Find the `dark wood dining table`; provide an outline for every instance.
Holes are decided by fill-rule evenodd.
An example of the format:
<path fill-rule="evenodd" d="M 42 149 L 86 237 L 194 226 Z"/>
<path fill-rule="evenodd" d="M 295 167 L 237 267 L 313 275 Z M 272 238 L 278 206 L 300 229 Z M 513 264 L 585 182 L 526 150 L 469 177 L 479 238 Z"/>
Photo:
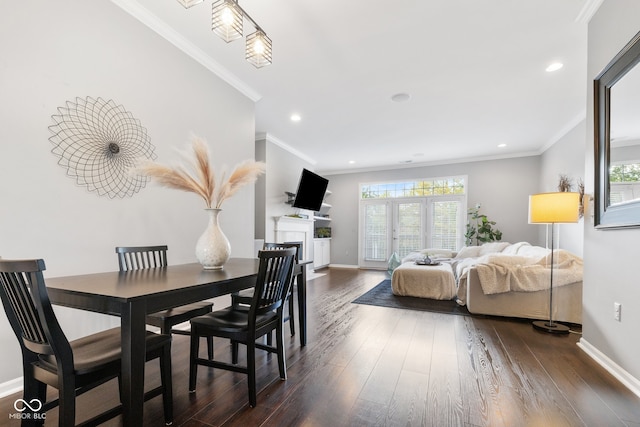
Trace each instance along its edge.
<path fill-rule="evenodd" d="M 52 304 L 118 316 L 121 320 L 122 360 L 122 389 L 123 421 L 125 426 L 141 426 L 143 422 L 143 402 L 144 386 L 146 314 L 161 310 L 232 293 L 255 286 L 259 263 L 258 259 L 248 258 L 231 258 L 221 270 L 206 270 L 198 263 L 175 265 L 158 268 L 121 272 L 117 271 L 45 279 Z M 300 338 L 301 345 L 306 345 L 306 267 L 307 261 L 297 263 L 295 270 L 297 280 Z"/>

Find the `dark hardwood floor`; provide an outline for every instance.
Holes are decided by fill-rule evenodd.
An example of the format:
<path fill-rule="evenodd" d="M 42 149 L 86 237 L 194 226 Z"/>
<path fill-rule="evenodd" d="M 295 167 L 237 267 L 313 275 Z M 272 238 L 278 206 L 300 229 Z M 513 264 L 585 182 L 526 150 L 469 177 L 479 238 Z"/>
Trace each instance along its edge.
<path fill-rule="evenodd" d="M 301 348 L 296 337 L 287 337 L 288 380 L 279 381 L 276 355 L 258 355 L 258 407 L 248 407 L 246 377 L 241 374 L 199 367 L 196 393 L 188 394 L 188 337 L 175 335 L 173 347 L 175 425 L 192 427 L 217 426 L 529 426 L 640 426 L 640 399 L 594 362 L 575 345 L 580 335 L 554 336 L 536 332 L 526 320 L 460 316 L 351 304 L 353 300 L 385 278 L 385 272 L 327 269 L 324 275 L 308 283 L 309 326 L 308 346 Z M 116 403 L 118 393 L 113 382 L 78 398 L 79 420 Z M 163 426 L 161 399 L 156 398 L 145 404 L 145 426 Z M 0 424 L 9 422 L 4 414 L 13 413 L 13 403 L 20 395 L 0 399 Z M 158 383 L 157 363 L 149 363 L 147 371 L 147 386 Z M 216 355 L 230 358 L 229 345 L 223 341 L 216 341 Z M 57 410 L 47 413 L 48 425 L 57 424 Z M 117 417 L 107 425 L 121 425 Z"/>

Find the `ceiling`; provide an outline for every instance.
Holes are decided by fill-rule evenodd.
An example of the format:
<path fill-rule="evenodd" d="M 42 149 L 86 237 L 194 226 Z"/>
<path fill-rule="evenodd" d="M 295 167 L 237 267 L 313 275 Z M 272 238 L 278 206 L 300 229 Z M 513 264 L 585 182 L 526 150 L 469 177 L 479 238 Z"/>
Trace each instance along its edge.
<path fill-rule="evenodd" d="M 273 42 L 273 64 L 258 70 L 244 59 L 244 39 L 227 44 L 211 32 L 211 0 L 185 10 L 176 0 L 111 0 L 256 101 L 256 132 L 267 134 L 268 139 L 312 162 L 316 171 L 327 173 L 390 168 L 539 154 L 584 118 L 588 86 L 586 72 L 587 22 L 600 0 L 398 0 L 391 2 L 363 0 L 238 0 L 242 8 L 263 28 Z M 391 97 L 399 92 L 411 95 L 407 102 L 392 102 Z M 565 66 L 551 74 L 544 69 L 557 60 Z M 252 25 L 245 20 L 245 35 L 254 31 Z M 293 112 L 301 116 L 299 123 L 289 120 Z"/>

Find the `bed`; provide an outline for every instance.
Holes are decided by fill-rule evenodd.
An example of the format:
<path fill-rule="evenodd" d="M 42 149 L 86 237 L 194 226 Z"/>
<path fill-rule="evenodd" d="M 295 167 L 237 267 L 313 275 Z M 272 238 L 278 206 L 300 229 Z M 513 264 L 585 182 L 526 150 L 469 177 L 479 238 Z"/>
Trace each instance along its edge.
<path fill-rule="evenodd" d="M 493 242 L 478 246 L 465 247 L 456 254 L 432 249 L 415 252 L 404 258 L 392 276 L 392 290 L 394 294 L 436 299 L 455 299 L 461 305 L 465 305 L 471 314 L 478 314 L 537 319 L 549 319 L 549 249 L 531 245 L 526 242 L 511 243 L 505 242 Z M 582 324 L 582 258 L 561 249 L 555 251 L 554 267 L 553 320 L 578 324 Z M 414 263 L 427 255 L 441 261 L 442 268 L 419 266 Z M 451 285 L 455 291 L 452 296 Z"/>

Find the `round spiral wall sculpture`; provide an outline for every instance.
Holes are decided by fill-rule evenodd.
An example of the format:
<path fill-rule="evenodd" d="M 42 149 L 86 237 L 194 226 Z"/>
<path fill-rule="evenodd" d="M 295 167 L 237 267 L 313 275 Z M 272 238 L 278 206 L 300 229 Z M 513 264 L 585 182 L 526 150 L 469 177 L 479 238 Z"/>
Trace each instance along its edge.
<path fill-rule="evenodd" d="M 54 135 L 48 139 L 55 145 L 51 152 L 59 158 L 58 164 L 65 168 L 67 175 L 75 179 L 78 185 L 86 186 L 89 191 L 95 191 L 101 196 L 106 195 L 110 198 L 132 196 L 145 186 L 150 179 L 143 175 L 137 175 L 131 171 L 141 159 L 156 160 L 155 147 L 151 144 L 146 130 L 136 118 L 121 105 L 116 105 L 113 100 L 106 101 L 101 98 L 94 99 L 90 97 L 84 98 L 77 97 L 75 101 L 67 101 L 65 106 L 58 108 L 58 114 L 51 116 L 54 124 L 48 127 Z"/>

